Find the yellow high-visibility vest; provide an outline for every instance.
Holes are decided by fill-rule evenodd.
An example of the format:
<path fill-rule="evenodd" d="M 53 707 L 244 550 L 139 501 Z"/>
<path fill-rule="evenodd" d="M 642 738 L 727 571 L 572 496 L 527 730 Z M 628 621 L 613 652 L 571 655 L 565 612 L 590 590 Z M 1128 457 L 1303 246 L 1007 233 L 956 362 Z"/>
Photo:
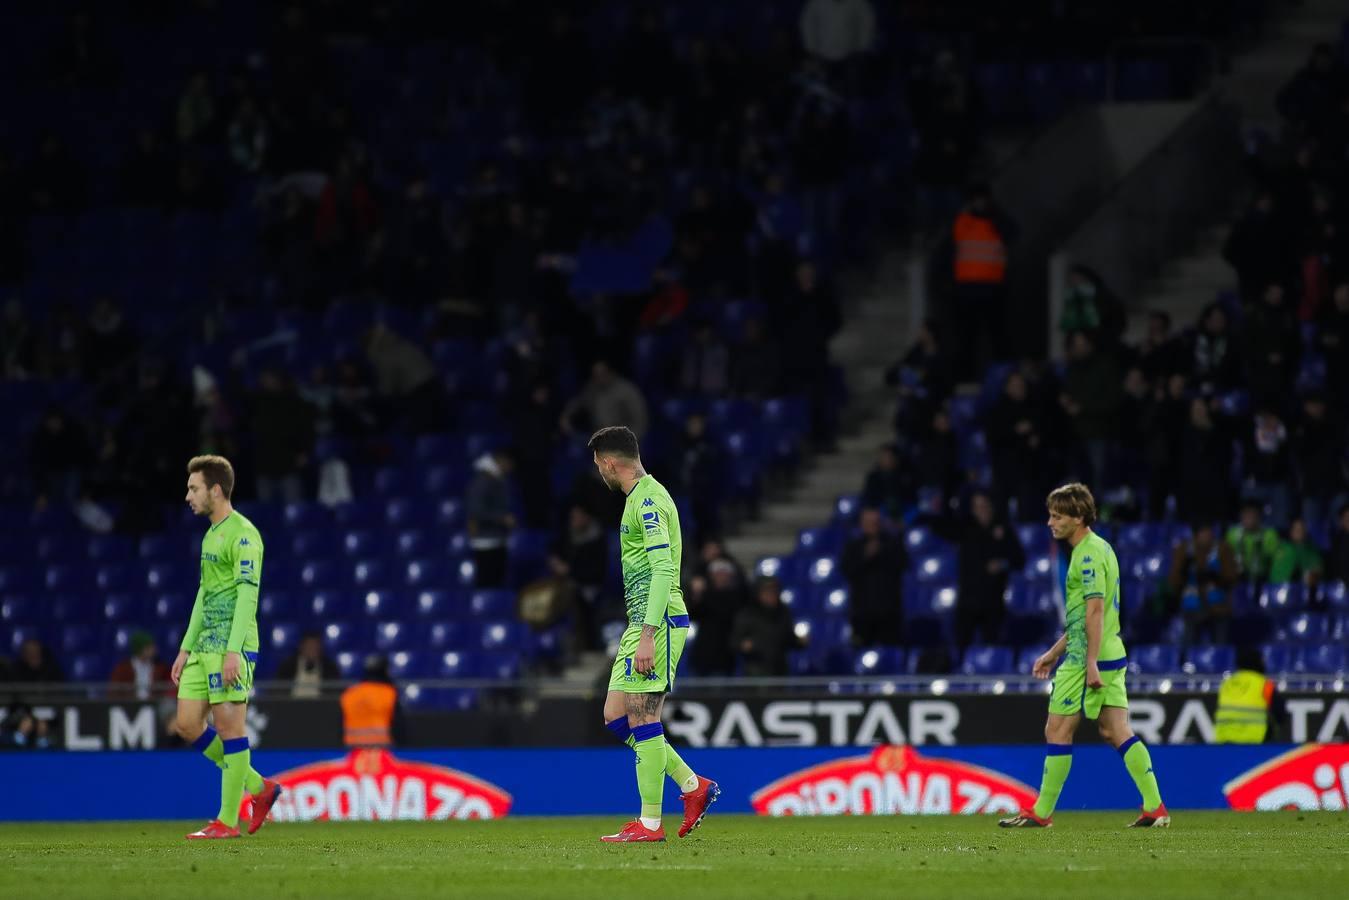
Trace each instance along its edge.
<path fill-rule="evenodd" d="M 1249 670 L 1238 670 L 1226 679 L 1219 688 L 1215 730 L 1217 743 L 1257 744 L 1263 742 L 1267 731 L 1269 710 L 1274 686 L 1264 674 Z"/>

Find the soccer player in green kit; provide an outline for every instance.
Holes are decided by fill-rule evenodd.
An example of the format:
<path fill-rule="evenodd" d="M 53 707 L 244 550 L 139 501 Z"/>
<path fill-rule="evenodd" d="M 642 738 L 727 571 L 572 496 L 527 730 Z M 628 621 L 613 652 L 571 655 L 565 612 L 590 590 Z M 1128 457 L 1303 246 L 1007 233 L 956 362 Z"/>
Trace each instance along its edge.
<path fill-rule="evenodd" d="M 1096 504 L 1087 486 L 1074 482 L 1053 490 L 1047 498 L 1048 524 L 1055 539 L 1067 541 L 1072 550 L 1065 581 L 1066 626 L 1064 635 L 1033 665 L 1033 674 L 1039 679 L 1054 678 L 1045 733 L 1048 744 L 1040 790 L 1033 808 L 998 822 L 1002 827 L 1047 827 L 1071 767 L 1073 736 L 1082 717 L 1097 721 L 1100 734 L 1118 750 L 1142 797 L 1142 813 L 1129 827 L 1168 827 L 1171 820 L 1161 798 L 1148 749 L 1130 729 L 1125 684 L 1127 660 L 1124 644 L 1119 636 L 1120 581 L 1118 561 L 1110 545 L 1090 529 L 1096 518 Z"/>
<path fill-rule="evenodd" d="M 246 728 L 246 705 L 252 686 L 259 645 L 256 617 L 264 547 L 258 529 L 230 504 L 235 478 L 232 466 L 223 456 L 205 455 L 189 460 L 186 501 L 196 515 L 207 517 L 211 523 L 202 540 L 199 587 L 187 630 L 170 674 L 178 689 L 177 732 L 221 769 L 221 803 L 218 817 L 188 839 L 239 838 L 238 821 L 244 789 L 254 796 L 249 834 L 257 832 L 282 790 L 278 783 L 265 779 L 252 768 Z M 208 710 L 216 727 L 206 725 Z"/>
<path fill-rule="evenodd" d="M 628 623 L 613 667 L 603 714 L 606 728 L 637 753 L 636 773 L 641 805 L 640 817 L 601 841 L 613 843 L 665 841 L 661 818 L 664 776 L 668 775 L 681 787 L 685 813 L 678 835 L 682 838 L 698 826 L 721 791 L 716 783 L 695 774 L 668 743 L 661 723 L 664 695 L 671 689 L 690 623 L 679 583 L 682 539 L 676 506 L 669 493 L 642 466 L 637 438 L 629 428 L 618 426 L 598 430 L 588 442 L 601 478 L 610 489 L 622 492 L 627 497 L 620 527 L 620 548 Z"/>

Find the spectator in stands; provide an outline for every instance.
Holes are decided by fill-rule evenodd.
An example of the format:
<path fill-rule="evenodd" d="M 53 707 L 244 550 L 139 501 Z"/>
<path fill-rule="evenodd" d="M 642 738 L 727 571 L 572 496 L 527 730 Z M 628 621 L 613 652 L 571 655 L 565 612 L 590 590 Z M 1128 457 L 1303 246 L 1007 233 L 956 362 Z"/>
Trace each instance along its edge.
<path fill-rule="evenodd" d="M 1239 385 L 1242 378 L 1237 347 L 1233 345 L 1227 315 L 1220 304 L 1214 303 L 1207 306 L 1200 318 L 1199 327 L 1194 337 L 1192 346 L 1193 372 L 1199 389 L 1204 392 L 1229 390 Z"/>
<path fill-rule="evenodd" d="M 1034 510 L 1041 504 L 1044 494 L 1043 486 L 1047 467 L 1046 445 L 1042 430 L 1042 418 L 1029 397 L 1026 379 L 1019 371 L 1013 371 L 1008 375 L 1001 394 L 986 416 L 986 437 L 991 450 L 995 481 L 1015 501 L 1018 510 Z"/>
<path fill-rule="evenodd" d="M 541 378 L 529 389 L 526 398 L 512 405 L 508 412 L 512 439 L 517 465 L 516 475 L 522 496 L 531 498 L 523 511 L 524 526 L 533 529 L 549 529 L 555 525 L 552 474 L 557 437 L 558 405 L 555 400 L 552 385 Z"/>
<path fill-rule="evenodd" d="M 903 543 L 899 538 L 885 531 L 880 511 L 874 508 L 864 508 L 859 515 L 859 535 L 848 542 L 842 556 L 841 567 L 849 588 L 853 642 L 861 646 L 902 645 L 904 637 L 903 600 L 901 582 L 908 565 L 908 555 Z"/>
<path fill-rule="evenodd" d="M 276 680 L 291 683 L 290 694 L 295 699 L 313 699 L 319 697 L 324 684 L 341 680 L 341 672 L 335 661 L 324 652 L 321 633 L 315 629 L 302 634 L 294 653 L 282 662 L 276 674 Z"/>
<path fill-rule="evenodd" d="M 598 635 L 597 619 L 607 611 L 598 609 L 608 566 L 608 554 L 604 531 L 589 510 L 578 504 L 572 504 L 569 510 L 566 525 L 552 542 L 548 563 L 553 577 L 569 579 L 581 601 L 574 606 L 577 614 L 576 632 L 585 648 L 593 646 Z"/>
<path fill-rule="evenodd" d="M 626 426 L 640 438 L 644 436 L 649 424 L 647 404 L 637 386 L 614 371 L 607 361 L 597 360 L 592 366 L 590 379 L 577 395 L 566 404 L 561 414 L 560 425 L 564 432 L 589 431 L 616 425 Z"/>
<path fill-rule="evenodd" d="M 730 349 L 717 335 L 710 322 L 704 320 L 695 326 L 693 342 L 682 350 L 682 366 L 679 378 L 680 387 L 683 392 L 719 396 L 727 392 L 730 382 Z"/>
<path fill-rule="evenodd" d="M 918 223 L 925 233 L 944 226 L 959 210 L 979 146 L 979 98 L 969 74 L 951 50 L 941 49 L 934 57 L 930 66 L 913 72 L 909 81 L 908 99 L 918 140 L 917 153 L 914 163 L 914 178 L 917 183 Z"/>
<path fill-rule="evenodd" d="M 390 748 L 407 740 L 404 719 L 397 689 L 389 673 L 387 658 L 373 653 L 364 660 L 362 680 L 345 690 L 339 700 L 343 718 L 344 742 L 347 746 L 362 749 Z"/>
<path fill-rule="evenodd" d="M 119 383 L 126 375 L 125 364 L 134 358 L 138 349 L 138 337 L 126 318 L 121 307 L 109 297 L 101 296 L 95 302 L 89 314 L 84 340 L 85 376 L 91 382 L 110 382 Z"/>
<path fill-rule="evenodd" d="M 1004 596 L 1010 574 L 1025 566 L 1025 554 L 1016 532 L 998 518 L 991 498 L 985 491 L 977 490 L 969 497 L 969 518 L 958 527 L 959 562 L 955 624 L 956 643 L 962 650 L 972 644 L 976 631 L 984 643 L 994 644 L 1000 640 L 1006 607 Z"/>
<path fill-rule="evenodd" d="M 1344 458 L 1343 423 L 1339 416 L 1332 417 L 1325 392 L 1317 391 L 1304 396 L 1302 406 L 1303 415 L 1294 428 L 1292 439 L 1293 455 L 1302 503 L 1302 519 L 1319 526 L 1327 521 L 1330 513 L 1346 496 L 1346 476 Z"/>
<path fill-rule="evenodd" d="M 1061 405 L 1071 422 L 1075 436 L 1085 456 L 1092 485 L 1115 486 L 1115 445 L 1119 438 L 1118 421 L 1123 398 L 1122 381 L 1118 363 L 1113 355 L 1099 350 L 1088 335 L 1078 331 L 1069 338 L 1069 363 L 1065 378 Z"/>
<path fill-rule="evenodd" d="M 1349 501 L 1340 506 L 1336 516 L 1336 521 L 1334 530 L 1331 536 L 1327 570 L 1329 578 L 1349 583 Z"/>
<path fill-rule="evenodd" d="M 715 538 L 703 542 L 696 571 L 690 579 L 686 598 L 691 617 L 697 624 L 697 637 L 691 649 L 690 661 L 695 671 L 702 675 L 730 675 L 734 665 L 732 630 L 738 613 L 747 603 L 745 577 L 738 564 L 727 555 L 721 542 Z"/>
<path fill-rule="evenodd" d="M 126 699 L 149 700 L 157 690 L 160 694 L 171 695 L 170 668 L 159 659 L 157 647 L 152 636 L 147 631 L 139 630 L 132 633 L 129 643 L 130 655 L 116 665 L 109 676 L 109 696 Z"/>
<path fill-rule="evenodd" d="M 695 412 L 687 418 L 684 433 L 677 445 L 676 460 L 678 475 L 677 483 L 690 503 L 697 532 L 705 534 L 714 534 L 720 531 L 720 511 L 726 467 L 724 455 L 720 447 L 707 433 L 706 417 Z"/>
<path fill-rule="evenodd" d="M 1281 418 L 1269 407 L 1255 412 L 1253 429 L 1246 435 L 1244 460 L 1247 482 L 1243 493 L 1269 507 L 1272 525 L 1277 528 L 1286 527 L 1292 513 L 1291 494 L 1292 462 L 1288 431 Z"/>
<path fill-rule="evenodd" d="M 1006 340 L 1006 295 L 1009 246 L 1015 238 L 1015 226 L 995 204 L 990 189 L 985 185 L 977 185 L 970 191 L 965 207 L 956 217 L 951 228 L 954 328 L 965 337 L 964 376 L 969 379 L 983 371 L 989 361 L 1007 358 L 1009 350 Z"/>
<path fill-rule="evenodd" d="M 736 395 L 748 399 L 759 400 L 777 396 L 781 391 L 782 366 L 780 353 L 776 344 L 767 339 L 762 323 L 754 317 L 745 321 L 743 339 L 736 347 L 731 362 L 732 391 Z"/>
<path fill-rule="evenodd" d="M 1069 341 L 1074 333 L 1085 333 L 1095 346 L 1104 350 L 1116 347 L 1122 335 L 1125 324 L 1125 314 L 1122 302 L 1108 289 L 1098 274 L 1086 266 L 1076 265 L 1069 270 L 1062 310 L 1058 325 L 1060 331 Z"/>
<path fill-rule="evenodd" d="M 30 445 L 30 464 L 34 479 L 34 487 L 41 502 L 74 502 L 79 495 L 82 474 L 92 461 L 92 453 L 88 439 L 79 425 L 70 421 L 61 410 L 52 409 L 47 411 Z"/>
<path fill-rule="evenodd" d="M 1235 553 L 1241 577 L 1251 584 L 1260 584 L 1266 580 L 1275 554 L 1279 546 L 1278 533 L 1272 528 L 1264 525 L 1262 504 L 1249 499 L 1242 504 L 1239 524 L 1230 528 L 1225 539 Z"/>
<path fill-rule="evenodd" d="M 862 489 L 861 502 L 865 506 L 880 510 L 883 516 L 892 521 L 899 521 L 903 519 L 905 509 L 914 499 L 914 486 L 908 472 L 900 466 L 899 447 L 892 443 L 880 447 L 876 464 L 867 475 Z"/>
<path fill-rule="evenodd" d="M 266 369 L 259 376 L 258 389 L 251 398 L 250 430 L 254 440 L 254 460 L 258 498 L 264 502 L 283 501 L 289 503 L 299 502 L 306 494 L 304 478 L 310 468 L 316 435 L 314 410 L 300 395 L 291 381 L 275 369 Z"/>
<path fill-rule="evenodd" d="M 327 264 L 353 270 L 352 264 L 363 255 L 378 226 L 379 214 L 372 190 L 360 170 L 360 160 L 355 152 L 350 151 L 340 154 L 334 175 L 328 179 L 319 195 L 315 221 L 315 243 L 317 248 L 328 256 Z"/>
<path fill-rule="evenodd" d="M 37 357 L 37 347 L 35 330 L 21 301 L 17 298 L 10 298 L 4 305 L 3 316 L 0 320 L 0 380 L 21 380 L 27 378 L 34 371 Z"/>
<path fill-rule="evenodd" d="M 875 13 L 870 0 L 808 0 L 802 10 L 799 22 L 802 45 L 808 55 L 827 63 L 841 63 L 872 50 L 876 37 Z"/>
<path fill-rule="evenodd" d="M 179 96 L 176 109 L 176 134 L 180 143 L 189 144 L 200 142 L 211 134 L 215 124 L 216 110 L 215 99 L 210 87 L 209 74 L 205 71 L 197 71 L 190 76 Z"/>
<path fill-rule="evenodd" d="M 1349 400 L 1349 356 L 1349 281 L 1340 281 L 1332 291 L 1332 301 L 1322 309 L 1317 325 L 1316 345 L 1326 364 L 1326 386 L 1331 398 L 1342 408 L 1344 403 Z"/>
<path fill-rule="evenodd" d="M 1296 250 L 1293 240 L 1295 235 L 1285 218 L 1278 214 L 1275 191 L 1263 188 L 1257 192 L 1245 214 L 1232 228 L 1222 250 L 1223 257 L 1236 269 L 1241 296 L 1253 302 L 1264 287 L 1272 283 L 1285 283 L 1294 275 Z"/>
<path fill-rule="evenodd" d="M 1210 521 L 1198 521 L 1192 527 L 1190 537 L 1175 544 L 1167 577 L 1167 585 L 1171 595 L 1177 599 L 1185 627 L 1185 642 L 1192 645 L 1202 633 L 1215 643 L 1226 643 L 1231 610 L 1230 592 L 1239 577 L 1238 561 L 1231 544 L 1217 540 L 1214 527 Z"/>
<path fill-rule="evenodd" d="M 8 675 L 9 681 L 19 683 L 56 683 L 65 681 L 64 672 L 45 645 L 37 639 L 29 638 L 20 645 L 18 656 L 12 663 Z"/>
<path fill-rule="evenodd" d="M 1305 522 L 1300 518 L 1294 518 L 1290 525 L 1286 537 L 1280 541 L 1270 563 L 1268 582 L 1272 584 L 1300 584 L 1306 589 L 1308 598 L 1314 597 L 1324 574 L 1324 563 L 1320 552 L 1309 538 Z"/>
<path fill-rule="evenodd" d="M 259 173 L 265 164 L 271 140 L 271 130 L 265 116 L 251 96 L 243 96 L 227 128 L 228 141 L 231 158 L 240 168 L 249 173 Z"/>
<path fill-rule="evenodd" d="M 365 334 L 365 353 L 375 376 L 378 393 L 404 428 L 415 433 L 442 431 L 447 425 L 445 411 L 448 407 L 442 382 L 432 362 L 421 348 L 393 331 L 381 322 L 371 327 Z"/>
<path fill-rule="evenodd" d="M 495 588 L 505 586 L 507 572 L 507 545 L 510 532 L 516 527 L 515 517 L 511 510 L 511 487 L 509 481 L 513 468 L 513 458 L 505 450 L 498 450 L 480 456 L 473 464 L 474 477 L 467 487 L 465 505 L 469 542 L 474 554 L 476 576 L 475 583 L 479 588 Z"/>
<path fill-rule="evenodd" d="M 914 481 L 919 490 L 927 488 L 937 491 L 944 500 L 955 495 L 960 486 L 962 475 L 959 463 L 959 445 L 952 424 L 949 410 L 943 407 L 935 411 L 925 432 L 910 436 L 911 467 Z"/>
<path fill-rule="evenodd" d="M 1192 521 L 1210 521 L 1224 519 L 1230 514 L 1231 481 L 1230 476 L 1232 439 L 1225 429 L 1215 420 L 1208 404 L 1201 396 L 1190 399 L 1188 421 L 1179 438 L 1179 464 L 1177 468 L 1176 497 L 1181 516 Z"/>
<path fill-rule="evenodd" d="M 1290 391 L 1297 373 L 1300 350 L 1300 336 L 1296 320 L 1287 306 L 1284 286 L 1272 282 L 1264 288 L 1260 302 L 1253 306 L 1246 318 L 1243 344 L 1250 388 L 1256 403 L 1280 404 Z"/>
<path fill-rule="evenodd" d="M 731 643 L 740 661 L 740 674 L 746 677 L 782 677 L 788 674 L 788 652 L 801 645 L 794 632 L 794 623 L 790 612 L 781 602 L 781 583 L 775 578 L 761 578 L 755 586 L 755 603 L 743 608 L 736 614 L 732 630 Z"/>
<path fill-rule="evenodd" d="M 1149 312 L 1147 331 L 1138 348 L 1136 363 L 1151 383 L 1177 375 L 1189 374 L 1191 365 L 1181 341 L 1173 332 L 1171 315 L 1164 310 L 1153 310 Z"/>
<path fill-rule="evenodd" d="M 35 717 L 32 707 L 22 700 L 15 699 L 8 708 L 4 717 L 0 722 L 0 749 L 50 749 L 53 745 L 49 720 Z"/>
<path fill-rule="evenodd" d="M 906 354 L 886 371 L 884 383 L 897 389 L 898 401 L 895 422 L 897 432 L 903 435 L 925 427 L 935 410 L 944 403 L 954 386 L 954 361 L 941 339 L 937 321 L 929 319 L 924 322 L 915 341 Z"/>

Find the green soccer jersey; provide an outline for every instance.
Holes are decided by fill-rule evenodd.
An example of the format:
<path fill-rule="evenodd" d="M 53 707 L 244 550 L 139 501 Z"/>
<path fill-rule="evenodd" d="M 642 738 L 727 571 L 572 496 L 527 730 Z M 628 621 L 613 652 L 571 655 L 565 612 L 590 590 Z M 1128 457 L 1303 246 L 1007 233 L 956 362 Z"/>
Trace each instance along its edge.
<path fill-rule="evenodd" d="M 1119 635 L 1120 581 L 1118 561 L 1112 547 L 1093 531 L 1072 550 L 1065 583 L 1067 651 L 1064 662 L 1075 665 L 1085 665 L 1087 656 L 1086 606 L 1088 598 L 1099 597 L 1105 601 L 1102 634 L 1097 664 L 1123 659 L 1127 653 Z"/>
<path fill-rule="evenodd" d="M 668 491 L 649 474 L 641 478 L 627 496 L 620 527 L 620 542 L 625 604 L 630 625 L 661 625 L 667 616 L 686 616 L 687 612 L 679 583 L 682 547 L 682 539 L 676 506 Z"/>
<path fill-rule="evenodd" d="M 221 521 L 211 526 L 203 537 L 200 566 L 200 585 L 181 649 L 190 652 L 218 654 L 259 650 L 257 607 L 264 548 L 260 534 L 255 526 L 237 510 Z"/>

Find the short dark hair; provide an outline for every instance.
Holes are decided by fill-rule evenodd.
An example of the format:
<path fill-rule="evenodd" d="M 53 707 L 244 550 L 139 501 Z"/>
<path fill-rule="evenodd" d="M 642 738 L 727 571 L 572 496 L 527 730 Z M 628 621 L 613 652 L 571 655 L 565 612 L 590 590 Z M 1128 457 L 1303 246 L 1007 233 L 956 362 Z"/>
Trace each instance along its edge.
<path fill-rule="evenodd" d="M 609 426 L 598 430 L 591 437 L 587 446 L 594 454 L 617 456 L 633 460 L 641 458 L 637 436 L 627 426 Z"/>
<path fill-rule="evenodd" d="M 192 458 L 187 465 L 187 474 L 201 473 L 208 492 L 213 485 L 219 485 L 225 500 L 230 500 L 235 482 L 235 475 L 232 465 L 225 457 L 218 455 L 201 455 Z"/>

